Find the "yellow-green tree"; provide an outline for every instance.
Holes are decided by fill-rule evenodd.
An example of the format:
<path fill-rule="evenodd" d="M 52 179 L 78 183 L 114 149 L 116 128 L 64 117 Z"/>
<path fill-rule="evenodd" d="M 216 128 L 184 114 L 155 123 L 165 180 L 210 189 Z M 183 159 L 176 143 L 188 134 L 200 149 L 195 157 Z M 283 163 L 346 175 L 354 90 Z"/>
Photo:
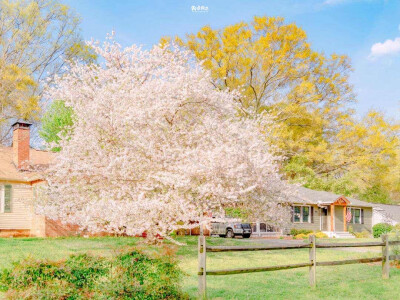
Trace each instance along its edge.
<path fill-rule="evenodd" d="M 353 182 L 359 189 L 359 196 L 363 199 L 376 202 L 388 202 L 395 201 L 400 194 L 400 123 L 385 118 L 384 114 L 373 110 L 370 110 L 363 119 L 359 121 L 349 120 L 346 125 L 339 134 L 340 150 L 340 158 L 351 176 Z"/>
<path fill-rule="evenodd" d="M 38 104 L 37 97 L 34 96 L 33 91 L 37 85 L 34 79 L 28 75 L 26 71 L 13 64 L 7 64 L 2 60 L 0 60 L 0 130 L 8 127 L 8 130 L 3 131 L 3 135 L 0 135 L 0 142 L 2 136 L 6 136 L 11 129 L 10 126 L 5 125 L 16 116 L 25 119 L 30 118 L 38 108 Z"/>
<path fill-rule="evenodd" d="M 95 59 L 92 53 L 83 43 L 79 34 L 78 27 L 80 20 L 67 6 L 54 0 L 0 0 L 0 7 L 0 105 L 0 143 L 4 142 L 8 135 L 9 123 L 12 119 L 19 118 L 31 119 L 33 121 L 38 120 L 40 111 L 40 101 L 42 92 L 40 82 L 45 77 L 61 73 L 64 63 L 64 59 L 81 58 L 89 61 Z"/>
<path fill-rule="evenodd" d="M 249 23 L 242 22 L 220 29 L 213 29 L 208 26 L 203 27 L 198 33 L 174 39 L 181 45 L 193 51 L 197 59 L 203 61 L 203 66 L 211 71 L 215 86 L 222 88 L 237 89 L 241 91 L 241 96 L 238 100 L 240 114 L 250 117 L 266 111 L 275 118 L 274 135 L 268 136 L 287 158 L 289 163 L 292 159 L 303 162 L 319 174 L 324 174 L 338 167 L 332 156 L 332 145 L 342 125 L 342 120 L 352 114 L 348 104 L 355 100 L 348 78 L 351 68 L 348 57 L 341 55 L 327 56 L 312 49 L 303 30 L 294 24 L 286 24 L 282 18 L 254 17 L 253 22 Z M 287 170 L 290 177 L 295 177 L 297 173 L 293 170 Z M 164 38 L 161 43 L 167 42 L 169 38 Z"/>
<path fill-rule="evenodd" d="M 352 70 L 348 56 L 335 54 L 329 55 L 313 50 L 307 39 L 306 33 L 297 25 L 284 23 L 283 18 L 265 17 L 255 17 L 251 23 L 242 22 L 220 29 L 216 29 L 206 26 L 196 33 L 173 39 L 179 45 L 193 51 L 194 55 L 211 72 L 214 85 L 221 89 L 237 89 L 242 93 L 238 101 L 238 112 L 249 118 L 262 113 L 267 113 L 274 118 L 272 134 L 267 137 L 287 159 L 282 169 L 289 179 L 299 181 L 311 188 L 331 191 L 348 195 L 358 196 L 369 201 L 378 201 L 385 202 L 399 194 L 399 154 L 397 125 L 386 120 L 382 114 L 371 111 L 362 121 L 356 121 L 351 105 L 355 100 L 352 86 L 349 81 L 349 76 Z M 168 37 L 161 40 L 163 45 L 172 39 Z"/>

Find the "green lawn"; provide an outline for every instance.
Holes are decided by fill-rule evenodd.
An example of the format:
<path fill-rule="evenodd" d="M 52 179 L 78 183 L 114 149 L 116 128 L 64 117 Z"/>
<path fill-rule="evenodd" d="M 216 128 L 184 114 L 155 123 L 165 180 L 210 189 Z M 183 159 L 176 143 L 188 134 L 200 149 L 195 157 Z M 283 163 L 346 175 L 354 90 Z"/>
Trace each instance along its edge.
<path fill-rule="evenodd" d="M 390 280 L 381 280 L 381 266 L 379 262 L 374 264 L 366 264 L 326 267 L 317 267 L 317 285 L 315 289 L 308 287 L 308 268 L 290 270 L 223 276 L 207 276 L 208 298 L 217 299 L 353 299 L 398 299 L 400 291 L 400 269 L 392 268 Z M 28 256 L 40 258 L 60 259 L 65 257 L 69 254 L 85 252 L 101 255 L 111 255 L 123 246 L 135 246 L 140 239 L 128 238 L 100 237 L 102 238 L 50 238 L 46 239 L 30 238 L 20 238 L 0 239 L 0 268 L 10 267 L 13 260 L 18 260 Z M 207 266 L 208 270 L 241 267 L 251 267 L 306 262 L 308 258 L 308 249 L 298 249 L 294 250 L 283 250 L 248 252 L 211 253 L 207 255 Z M 180 265 L 186 274 L 182 283 L 184 290 L 194 298 L 197 292 L 197 239 L 193 237 L 185 237 L 178 240 L 189 244 L 178 248 L 178 254 Z M 364 250 L 360 248 L 344 249 L 317 249 L 317 260 L 321 261 L 380 256 L 380 248 L 370 248 Z M 232 240 L 217 238 L 208 238 L 207 243 L 215 245 L 229 245 L 250 244 L 250 242 L 238 239 Z M 367 241 L 367 239 L 357 239 L 357 241 Z M 252 243 L 260 243 L 255 239 Z"/>

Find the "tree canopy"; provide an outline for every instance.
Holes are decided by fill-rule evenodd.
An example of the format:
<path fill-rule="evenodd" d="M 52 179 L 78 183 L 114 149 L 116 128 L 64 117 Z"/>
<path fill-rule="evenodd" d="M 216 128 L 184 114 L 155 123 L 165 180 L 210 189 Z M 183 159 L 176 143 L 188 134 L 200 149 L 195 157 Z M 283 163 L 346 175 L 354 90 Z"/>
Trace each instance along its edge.
<path fill-rule="evenodd" d="M 73 125 L 73 112 L 72 108 L 65 105 L 64 101 L 60 100 L 56 100 L 51 103 L 49 107 L 46 111 L 41 120 L 41 129 L 39 133 L 44 140 L 50 147 L 51 151 L 55 152 L 59 152 L 61 149 L 59 143 L 62 137 L 68 137 L 71 133 L 71 129 Z"/>
<path fill-rule="evenodd" d="M 52 99 L 63 99 L 66 106 L 74 110 L 74 119 L 71 134 L 59 136 L 61 149 L 58 158 L 45 175 L 48 183 L 40 197 L 39 211 L 50 217 L 79 225 L 92 232 L 105 231 L 134 235 L 146 232 L 148 237 L 159 235 L 166 237 L 175 229 L 199 226 L 192 221 L 202 222 L 210 219 L 209 212 L 223 214 L 226 207 L 245 207 L 253 219 L 262 218 L 271 224 L 282 225 L 289 221 L 289 211 L 281 205 L 290 189 L 278 174 L 279 157 L 272 154 L 263 134 L 269 132 L 269 122 L 267 117 L 244 118 L 236 114 L 236 92 L 218 90 L 212 85 L 210 74 L 193 61 L 190 52 L 175 48 L 168 50 L 156 46 L 150 50 L 142 50 L 135 46 L 124 49 L 113 41 L 108 41 L 102 46 L 92 45 L 105 64 L 88 65 L 74 64 L 69 73 L 57 78 L 48 90 L 47 96 Z"/>
<path fill-rule="evenodd" d="M 300 182 L 312 188 L 328 190 L 349 195 L 355 195 L 370 201 L 393 201 L 398 193 L 393 175 L 399 167 L 398 125 L 387 120 L 384 115 L 372 111 L 360 122 L 352 107 L 356 97 L 349 79 L 352 69 L 349 58 L 345 55 L 333 54 L 329 55 L 313 50 L 304 31 L 295 24 L 284 23 L 283 18 L 267 17 L 255 17 L 251 23 L 240 22 L 217 30 L 205 25 L 199 32 L 174 39 L 179 45 L 192 51 L 205 68 L 211 71 L 213 85 L 222 90 L 239 90 L 241 96 L 236 99 L 239 107 L 237 113 L 248 118 L 252 118 L 266 112 L 273 119 L 272 130 L 264 137 L 277 147 L 276 153 L 286 157 L 282 170 L 288 179 Z M 167 36 L 161 40 L 161 45 L 173 39 Z M 379 195 L 375 193 L 370 194 L 371 190 L 383 192 Z"/>
<path fill-rule="evenodd" d="M 40 119 L 42 88 L 41 80 L 63 72 L 63 67 L 68 60 L 78 58 L 88 61 L 94 60 L 96 55 L 83 43 L 79 33 L 79 17 L 67 6 L 55 0 L 19 0 L 15 1 L 5 0 L 0 2 L 0 139 L 0 143 L 4 143 L 9 136 L 10 122 L 15 119 L 21 118 L 36 121 Z"/>

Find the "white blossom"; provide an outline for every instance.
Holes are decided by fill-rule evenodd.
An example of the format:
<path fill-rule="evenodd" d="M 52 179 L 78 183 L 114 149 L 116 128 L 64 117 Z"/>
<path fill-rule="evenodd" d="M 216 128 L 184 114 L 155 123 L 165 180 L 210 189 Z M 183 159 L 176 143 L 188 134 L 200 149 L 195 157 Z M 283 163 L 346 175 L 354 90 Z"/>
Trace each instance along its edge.
<path fill-rule="evenodd" d="M 239 117 L 235 105 L 235 92 L 217 90 L 211 83 L 210 74 L 195 63 L 190 54 L 173 47 L 166 49 L 156 46 L 150 50 L 143 50 L 135 45 L 124 49 L 111 39 L 101 45 L 91 42 L 102 63 L 97 65 L 72 64 L 68 73 L 56 79 L 54 84 L 48 88 L 47 97 L 51 99 L 62 99 L 75 111 L 75 117 L 72 136 L 63 138 L 60 145 L 62 149 L 56 160 L 45 175 L 47 185 L 38 202 L 38 211 L 52 218 L 75 224 L 92 232 L 103 231 L 136 235 L 145 232 L 152 238 L 158 235 L 165 237 L 176 229 L 198 226 L 194 221 L 208 222 L 208 212 L 221 213 L 227 207 L 241 206 L 250 211 L 252 218 L 267 221 L 272 225 L 280 225 L 288 221 L 288 210 L 282 207 L 288 187 L 278 173 L 280 158 L 272 155 L 264 136 L 268 133 L 268 119 L 265 115 L 258 119 L 244 119 Z"/>

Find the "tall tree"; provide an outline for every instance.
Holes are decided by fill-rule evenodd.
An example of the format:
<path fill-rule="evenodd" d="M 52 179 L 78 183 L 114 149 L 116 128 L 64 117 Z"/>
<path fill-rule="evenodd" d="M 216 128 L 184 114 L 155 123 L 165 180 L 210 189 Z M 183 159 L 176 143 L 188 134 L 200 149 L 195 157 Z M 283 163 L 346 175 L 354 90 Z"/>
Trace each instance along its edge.
<path fill-rule="evenodd" d="M 74 118 L 72 134 L 60 140 L 61 152 L 56 161 L 45 174 L 48 184 L 39 204 L 42 212 L 51 217 L 77 224 L 91 231 L 123 232 L 129 235 L 141 234 L 145 230 L 150 238 L 158 234 L 165 237 L 174 230 L 181 228 L 190 228 L 191 222 L 209 220 L 208 212 L 223 213 L 225 207 L 245 207 L 251 216 L 268 220 L 270 224 L 283 224 L 289 220 L 288 211 L 281 205 L 288 189 L 278 172 L 279 157 L 272 155 L 263 134 L 268 128 L 265 118 L 243 119 L 235 113 L 235 93 L 215 89 L 212 85 L 210 74 L 189 60 L 191 54 L 174 49 L 169 52 L 157 46 L 147 52 L 134 46 L 124 49 L 114 42 L 106 42 L 104 46 L 93 46 L 105 64 L 91 66 L 79 64 L 72 66 L 69 74 L 57 79 L 49 90 L 48 97 L 52 99 L 64 99 L 67 106 L 73 108 Z"/>
<path fill-rule="evenodd" d="M 275 119 L 266 138 L 276 146 L 276 153 L 286 157 L 282 169 L 289 179 L 301 182 L 311 188 L 358 196 L 369 201 L 387 202 L 399 196 L 399 166 L 398 125 L 387 120 L 382 114 L 371 111 L 362 121 L 356 121 L 351 105 L 355 100 L 352 86 L 349 81 L 349 76 L 352 70 L 348 56 L 333 54 L 329 56 L 312 49 L 303 30 L 294 24 L 286 24 L 282 18 L 255 17 L 251 23 L 242 22 L 220 29 L 214 29 L 206 25 L 198 33 L 188 35 L 184 38 L 176 37 L 175 41 L 183 47 L 191 50 L 206 69 L 211 71 L 213 85 L 219 89 L 240 90 L 240 96 L 237 100 L 239 114 L 251 118 L 266 112 Z M 161 40 L 162 44 L 172 39 L 168 37 Z"/>
<path fill-rule="evenodd" d="M 396 199 L 400 193 L 399 187 L 400 181 L 400 173 L 397 173 L 400 165 L 400 123 L 386 118 L 383 113 L 372 110 L 370 110 L 361 121 L 349 121 L 339 135 L 341 146 L 341 159 L 345 161 L 346 169 L 352 174 L 353 181 L 359 189 L 359 196 L 363 199 L 376 202 L 389 202 Z"/>
<path fill-rule="evenodd" d="M 0 84 L 1 88 L 0 111 L 0 143 L 4 142 L 9 132 L 9 122 L 16 118 L 30 119 L 34 121 L 38 119 L 40 111 L 40 101 L 42 93 L 42 87 L 40 82 L 44 77 L 62 72 L 62 68 L 69 59 L 80 58 L 91 61 L 95 57 L 88 47 L 82 43 L 79 33 L 78 27 L 80 20 L 67 6 L 55 0 L 1 0 L 0 5 Z"/>
<path fill-rule="evenodd" d="M 353 113 L 348 104 L 355 100 L 348 78 L 351 68 L 348 57 L 341 55 L 326 56 L 312 49 L 303 30 L 294 24 L 285 24 L 283 18 L 255 17 L 251 24 L 242 22 L 217 30 L 205 25 L 197 34 L 190 34 L 185 39 L 175 38 L 179 44 L 193 51 L 199 61 L 202 61 L 203 66 L 211 71 L 213 84 L 220 89 L 240 89 L 241 95 L 238 99 L 241 114 L 251 118 L 265 111 L 275 118 L 275 129 L 268 137 L 287 158 L 287 162 L 300 158 L 309 164 L 316 173 L 324 174 L 338 167 L 332 157 L 332 145 L 342 125 L 342 120 Z M 170 39 L 164 38 L 162 43 Z"/>

